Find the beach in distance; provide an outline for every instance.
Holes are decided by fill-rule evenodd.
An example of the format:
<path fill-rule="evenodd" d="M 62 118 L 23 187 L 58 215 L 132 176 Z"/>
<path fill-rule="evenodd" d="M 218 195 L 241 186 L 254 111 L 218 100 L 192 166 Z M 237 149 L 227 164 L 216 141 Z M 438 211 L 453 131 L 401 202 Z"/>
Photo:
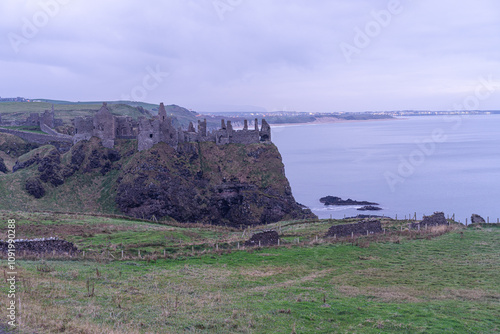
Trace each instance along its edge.
<path fill-rule="evenodd" d="M 359 211 L 353 206 L 326 206 L 319 202 L 320 198 L 327 195 L 377 202 L 383 210 L 373 214 L 402 218 L 417 213 L 417 219 L 440 210 L 464 223 L 466 218 L 470 220 L 471 213 L 477 213 L 495 222 L 500 216 L 500 209 L 496 204 L 500 191 L 500 134 L 497 130 L 500 125 L 500 115 L 455 115 L 451 116 L 428 116 L 400 118 L 378 121 L 337 121 L 325 118 L 324 123 L 281 126 L 273 125 L 273 141 L 281 152 L 293 193 L 297 201 L 309 207 L 321 218 L 340 218 L 368 213 Z"/>

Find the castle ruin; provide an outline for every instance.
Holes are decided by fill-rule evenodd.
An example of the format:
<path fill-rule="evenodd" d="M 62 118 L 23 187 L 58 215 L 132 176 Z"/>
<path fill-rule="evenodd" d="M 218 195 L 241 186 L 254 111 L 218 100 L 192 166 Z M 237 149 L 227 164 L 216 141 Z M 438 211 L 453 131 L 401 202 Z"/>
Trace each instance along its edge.
<path fill-rule="evenodd" d="M 187 131 L 173 126 L 173 118 L 168 116 L 164 104 L 160 104 L 158 115 L 150 119 L 141 116 L 137 122 L 130 117 L 112 115 L 105 102 L 99 110 L 93 117 L 78 117 L 74 120 L 75 132 L 73 139 L 73 143 L 93 137 L 99 137 L 102 141 L 102 145 L 109 148 L 113 148 L 115 139 L 137 139 L 139 151 L 145 150 L 160 142 L 165 142 L 176 149 L 180 143 L 189 142 L 214 142 L 218 145 L 234 143 L 240 144 L 267 143 L 271 142 L 271 129 L 268 123 L 263 119 L 260 131 L 258 125 L 259 120 L 255 119 L 254 129 L 249 129 L 247 120 L 244 121 L 244 126 L 242 130 L 234 130 L 230 121 L 221 120 L 221 128 L 208 132 L 206 119 L 198 121 L 197 130 L 190 121 Z"/>
<path fill-rule="evenodd" d="M 52 103 L 52 110 L 45 110 L 43 114 L 35 113 L 30 113 L 28 117 L 24 121 L 20 120 L 10 120 L 12 121 L 4 120 L 3 121 L 0 115 L 0 126 L 13 126 L 34 127 L 38 127 L 45 131 L 43 128 L 46 127 L 53 129 L 56 127 L 64 125 L 62 119 L 56 119 L 54 115 L 54 106 Z"/>

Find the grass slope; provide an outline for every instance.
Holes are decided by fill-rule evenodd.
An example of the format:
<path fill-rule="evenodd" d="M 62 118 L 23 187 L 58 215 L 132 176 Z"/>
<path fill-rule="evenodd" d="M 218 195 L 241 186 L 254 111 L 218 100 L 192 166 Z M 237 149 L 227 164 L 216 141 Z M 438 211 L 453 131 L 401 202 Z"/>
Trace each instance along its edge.
<path fill-rule="evenodd" d="M 51 110 L 52 106 L 52 102 L 2 102 L 0 105 L 0 116 L 6 120 L 25 120 L 30 113 L 42 113 L 46 110 Z M 74 118 L 81 116 L 91 116 L 101 108 L 103 102 L 94 102 L 74 103 L 62 101 L 59 103 L 54 102 L 55 118 L 62 119 L 66 125 L 71 125 Z M 111 102 L 107 104 L 112 113 L 118 116 L 129 116 L 135 119 L 143 116 L 136 107 L 141 106 L 150 111 L 153 115 L 157 113 L 158 105 L 139 103 L 134 103 L 126 101 L 120 101 L 115 103 Z M 195 114 L 184 108 L 174 105 L 168 105 L 166 108 L 168 114 L 177 118 L 178 122 L 185 127 L 191 122 L 196 120 Z"/>
<path fill-rule="evenodd" d="M 236 250 L 236 243 L 247 238 L 241 231 L 216 227 L 161 225 L 119 218 L 47 214 L 0 212 L 2 221 L 13 217 L 17 220 L 19 234 L 27 236 L 59 234 L 88 252 L 90 259 L 17 260 L 21 276 L 18 291 L 22 305 L 19 317 L 22 329 L 40 332 L 117 333 L 407 333 L 492 333 L 500 331 L 500 256 L 500 229 L 494 225 L 470 228 L 452 227 L 446 234 L 443 228 L 415 233 L 399 232 L 399 227 L 407 222 L 387 220 L 383 222 L 388 234 L 375 237 L 362 237 L 353 242 L 349 240 L 324 240 L 320 238 L 331 224 L 339 221 L 283 222 L 270 226 L 281 230 L 285 242 L 279 247 Z M 119 262 L 106 255 L 107 250 L 118 259 L 121 249 L 125 249 L 125 259 Z M 6 301 L 6 289 L 3 285 L 0 297 L 3 306 Z M 161 254 L 162 249 L 169 249 L 165 259 Z M 143 254 L 141 259 L 133 253 L 140 250 Z M 221 245 L 218 251 L 213 249 L 216 244 Z M 293 244 L 298 237 L 302 243 Z"/>

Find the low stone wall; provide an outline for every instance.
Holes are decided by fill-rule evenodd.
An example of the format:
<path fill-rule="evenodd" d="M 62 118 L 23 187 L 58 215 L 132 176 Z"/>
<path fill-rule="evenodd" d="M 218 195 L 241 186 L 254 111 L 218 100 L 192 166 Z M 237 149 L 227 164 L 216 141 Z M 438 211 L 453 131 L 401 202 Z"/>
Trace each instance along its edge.
<path fill-rule="evenodd" d="M 47 253 L 66 254 L 66 253 L 71 254 L 77 253 L 78 251 L 77 247 L 73 243 L 63 240 L 55 238 L 43 238 L 41 239 L 30 239 L 32 240 L 16 239 L 14 242 L 16 255 L 19 256 L 24 253 L 39 254 Z M 0 253 L 3 254 L 7 253 L 9 243 L 5 241 L 0 241 Z"/>
<path fill-rule="evenodd" d="M 50 135 L 54 136 L 58 138 L 65 139 L 72 141 L 73 139 L 73 137 L 72 136 L 59 133 L 45 124 L 41 123 L 40 125 L 40 129 L 44 132 Z"/>
<path fill-rule="evenodd" d="M 383 231 L 380 220 L 371 220 L 369 221 L 364 221 L 353 224 L 335 225 L 330 228 L 327 233 L 325 237 L 341 237 L 355 235 L 362 235 L 371 234 L 382 233 Z"/>
<path fill-rule="evenodd" d="M 249 240 L 245 242 L 244 246 L 267 246 L 278 245 L 279 236 L 277 232 L 273 230 L 269 230 L 271 231 L 265 231 L 258 233 L 254 234 Z"/>
<path fill-rule="evenodd" d="M 435 212 L 433 215 L 429 216 L 424 216 L 423 220 L 421 222 L 413 223 L 409 225 L 410 229 L 420 229 L 431 226 L 445 225 L 449 225 L 443 212 Z"/>
<path fill-rule="evenodd" d="M 0 128 L 0 132 L 7 133 L 17 136 L 31 143 L 36 143 L 41 145 L 45 145 L 49 144 L 55 146 L 60 152 L 64 152 L 68 151 L 71 147 L 73 142 L 71 138 L 67 138 L 65 135 L 57 136 L 49 135 L 45 134 L 33 133 L 19 130 Z"/>

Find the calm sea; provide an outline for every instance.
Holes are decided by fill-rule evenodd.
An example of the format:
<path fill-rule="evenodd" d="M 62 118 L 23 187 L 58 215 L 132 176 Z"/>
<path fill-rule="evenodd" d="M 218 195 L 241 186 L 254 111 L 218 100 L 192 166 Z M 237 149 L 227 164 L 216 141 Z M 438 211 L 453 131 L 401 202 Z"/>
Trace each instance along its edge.
<path fill-rule="evenodd" d="M 463 222 L 474 213 L 496 222 L 500 215 L 500 115 L 479 116 L 428 116 L 394 120 L 273 127 L 272 140 L 279 148 L 295 199 L 308 207 L 321 218 L 340 218 L 364 214 L 374 214 L 402 218 L 416 213 L 418 218 L 440 211 Z M 355 207 L 326 207 L 318 201 L 325 195 L 377 202 L 384 211 L 357 211 Z"/>

